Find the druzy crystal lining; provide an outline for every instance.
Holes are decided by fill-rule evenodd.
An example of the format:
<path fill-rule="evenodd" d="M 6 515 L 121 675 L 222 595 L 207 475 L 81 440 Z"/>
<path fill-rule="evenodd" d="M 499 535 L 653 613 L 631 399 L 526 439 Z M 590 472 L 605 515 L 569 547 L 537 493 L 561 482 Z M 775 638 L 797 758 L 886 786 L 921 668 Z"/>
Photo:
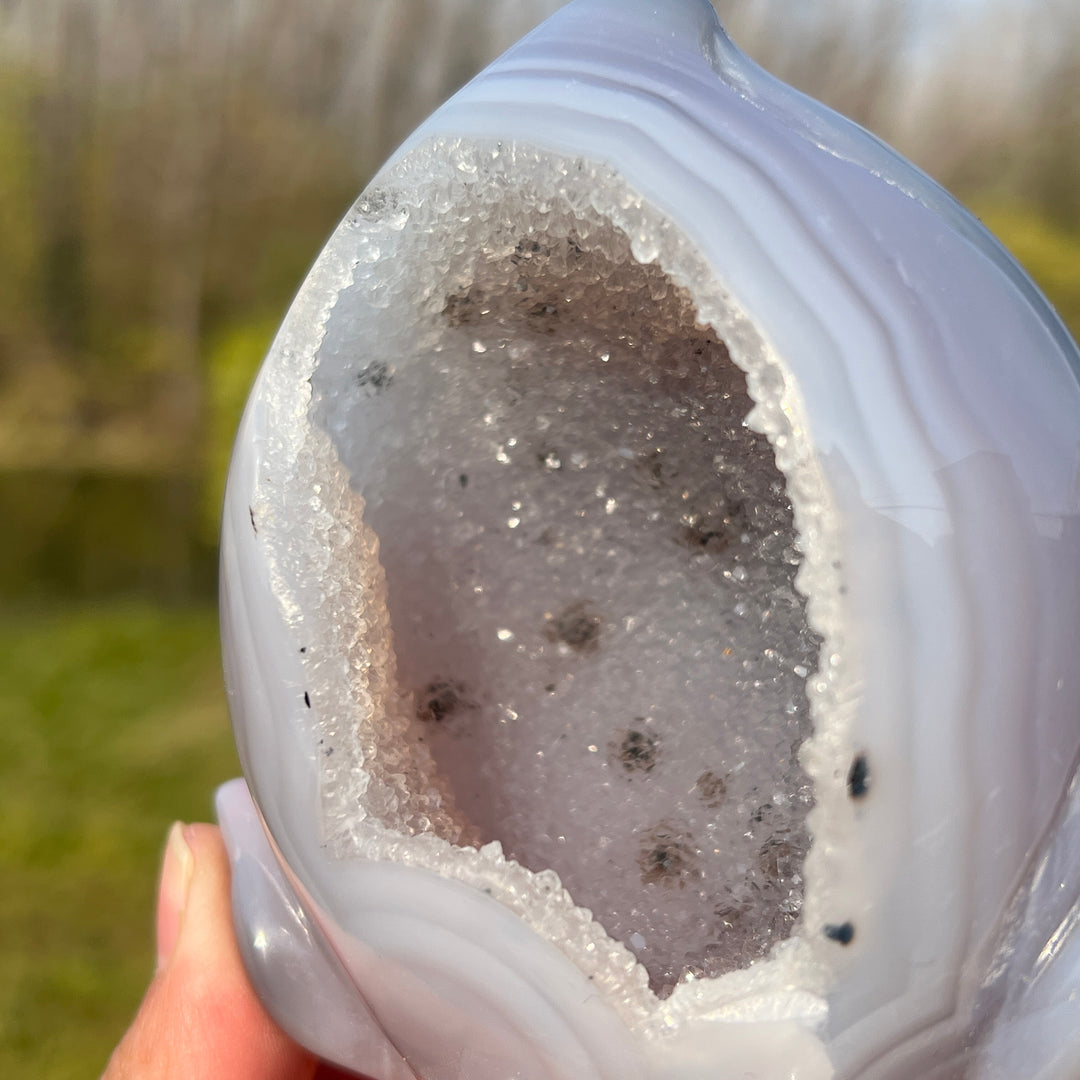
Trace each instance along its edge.
<path fill-rule="evenodd" d="M 530 172 L 531 191 L 499 156 L 460 156 L 459 173 L 479 176 L 415 195 L 403 184 L 371 192 L 356 210 L 368 233 L 355 286 L 341 295 L 315 377 L 316 409 L 366 505 L 363 522 L 379 537 L 399 691 L 375 691 L 383 713 L 404 710 L 394 726 L 430 750 L 455 807 L 448 839 L 500 840 L 507 855 L 533 870 L 554 869 L 571 895 L 643 961 L 655 989 L 669 990 L 687 970 L 708 976 L 748 964 L 788 934 L 801 905 L 810 786 L 796 759 L 810 728 L 804 682 L 816 665 L 818 645 L 793 582 L 799 559 L 786 489 L 766 439 L 743 424 L 752 406 L 742 375 L 713 329 L 700 326 L 691 299 L 654 263 L 635 260 L 628 235 L 572 195 L 585 178 Z M 372 286 L 386 294 L 372 306 Z"/>
<path fill-rule="evenodd" d="M 327 845 L 341 856 L 372 851 L 372 826 L 456 844 L 491 844 L 534 872 L 553 870 L 570 895 L 645 967 L 653 990 L 665 996 L 681 979 L 714 976 L 748 965 L 790 935 L 800 914 L 812 788 L 798 755 L 811 730 L 806 683 L 817 669 L 820 644 L 795 581 L 801 560 L 788 489 L 768 440 L 746 422 L 753 405 L 739 361 L 762 363 L 763 345 L 700 265 L 693 298 L 662 266 L 694 259 L 662 219 L 606 170 L 517 147 L 433 144 L 409 154 L 360 199 L 345 226 L 353 255 L 352 280 L 329 313 L 311 381 L 312 432 L 297 475 L 311 486 L 313 525 L 326 539 L 312 612 L 337 628 L 334 651 L 313 624 L 304 646 L 318 731 Z M 307 454 L 325 457 L 324 432 L 341 464 L 336 478 Z"/>

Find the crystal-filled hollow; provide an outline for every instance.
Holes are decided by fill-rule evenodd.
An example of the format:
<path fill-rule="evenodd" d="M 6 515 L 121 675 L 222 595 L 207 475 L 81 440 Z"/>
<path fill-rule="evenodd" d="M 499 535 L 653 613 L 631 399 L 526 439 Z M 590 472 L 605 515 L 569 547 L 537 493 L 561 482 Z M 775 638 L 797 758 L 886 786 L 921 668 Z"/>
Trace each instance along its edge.
<path fill-rule="evenodd" d="M 554 870 L 573 898 L 637 956 L 662 996 L 688 974 L 708 977 L 745 966 L 788 937 L 800 914 L 811 784 L 799 765 L 799 749 L 811 730 L 805 683 L 818 664 L 819 643 L 794 580 L 801 561 L 788 490 L 767 438 L 746 424 L 753 403 L 724 332 L 702 321 L 690 291 L 658 264 L 663 228 L 634 194 L 600 168 L 519 147 L 433 145 L 416 150 L 361 199 L 350 221 L 358 251 L 353 284 L 339 295 L 312 375 L 312 419 L 328 433 L 358 495 L 357 529 L 369 530 L 384 577 L 385 619 L 371 622 L 370 633 L 391 639 L 397 677 L 358 724 L 376 744 L 382 729 L 435 766 L 426 770 L 442 814 L 426 819 L 454 841 L 501 844 L 506 855 L 534 871 Z M 355 794 L 330 763 L 325 797 L 331 819 Z M 373 790 L 364 805 L 392 828 L 404 824 L 396 804 L 381 805 Z M 633 235 L 598 208 L 607 203 L 637 216 Z"/>

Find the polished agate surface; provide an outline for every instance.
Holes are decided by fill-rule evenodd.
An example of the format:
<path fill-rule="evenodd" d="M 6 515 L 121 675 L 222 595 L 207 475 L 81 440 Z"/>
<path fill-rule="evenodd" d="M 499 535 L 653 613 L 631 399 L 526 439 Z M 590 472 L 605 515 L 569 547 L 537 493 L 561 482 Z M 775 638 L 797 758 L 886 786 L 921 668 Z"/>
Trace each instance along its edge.
<path fill-rule="evenodd" d="M 1080 935 L 1080 802 L 1074 772 L 1080 748 L 1080 357 L 1059 320 L 1017 264 L 949 196 L 869 135 L 767 77 L 729 43 L 704 0 L 575 0 L 448 102 L 410 138 L 356 202 L 304 283 L 258 379 L 238 439 L 224 512 L 222 610 L 227 682 L 245 781 L 223 790 L 219 806 L 234 865 L 239 946 L 264 1003 L 292 1035 L 329 1060 L 385 1080 L 703 1080 L 950 1077 L 1068 1079 L 1080 1068 Z"/>

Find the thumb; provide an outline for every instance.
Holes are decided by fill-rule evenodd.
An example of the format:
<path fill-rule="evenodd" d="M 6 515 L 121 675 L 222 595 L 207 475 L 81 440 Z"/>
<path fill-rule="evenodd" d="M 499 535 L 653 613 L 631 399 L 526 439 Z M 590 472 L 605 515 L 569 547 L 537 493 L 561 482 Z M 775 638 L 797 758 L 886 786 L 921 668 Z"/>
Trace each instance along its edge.
<path fill-rule="evenodd" d="M 211 825 L 177 825 L 172 826 L 167 842 L 158 901 L 158 969 L 134 1021 L 111 1058 L 102 1080 L 221 1080 L 308 1080 L 315 1074 L 316 1062 L 273 1023 L 250 988 L 234 937 L 229 896 L 229 865 L 219 831 Z"/>

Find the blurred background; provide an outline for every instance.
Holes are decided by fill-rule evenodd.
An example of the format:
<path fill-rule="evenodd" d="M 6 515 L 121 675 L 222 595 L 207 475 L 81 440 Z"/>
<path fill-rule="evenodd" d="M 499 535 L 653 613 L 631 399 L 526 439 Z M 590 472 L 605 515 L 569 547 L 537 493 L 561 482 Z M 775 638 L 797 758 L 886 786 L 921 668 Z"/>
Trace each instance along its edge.
<path fill-rule="evenodd" d="M 488 60 L 560 5 L 558 0 L 0 0 L 0 798 L 0 1076 L 96 1077 L 139 1000 L 152 967 L 152 911 L 158 856 L 171 820 L 209 818 L 213 787 L 238 771 L 223 701 L 214 604 L 218 514 L 232 436 L 250 381 L 296 287 L 325 239 L 372 172 L 418 121 Z M 1080 330 L 1080 7 L 1072 0 L 716 0 L 734 40 L 775 73 L 883 135 L 976 210 L 1035 276 L 1076 335 Z"/>

